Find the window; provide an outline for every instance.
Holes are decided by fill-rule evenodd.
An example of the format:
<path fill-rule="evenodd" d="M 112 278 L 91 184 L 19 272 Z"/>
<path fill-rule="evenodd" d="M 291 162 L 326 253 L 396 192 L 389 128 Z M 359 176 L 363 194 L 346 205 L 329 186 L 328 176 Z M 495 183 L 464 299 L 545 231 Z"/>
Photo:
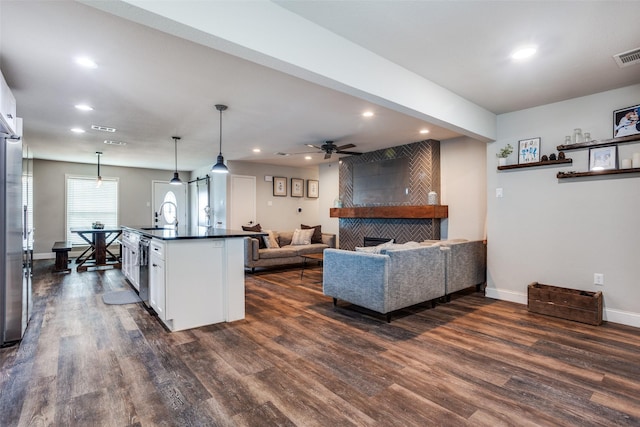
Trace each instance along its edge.
<path fill-rule="evenodd" d="M 102 222 L 106 228 L 115 228 L 119 226 L 118 217 L 118 178 L 103 178 L 101 187 L 96 187 L 96 177 L 67 176 L 66 175 L 66 239 L 74 244 L 87 244 L 77 234 L 71 233 L 70 228 L 75 227 L 90 228 L 94 222 Z"/>

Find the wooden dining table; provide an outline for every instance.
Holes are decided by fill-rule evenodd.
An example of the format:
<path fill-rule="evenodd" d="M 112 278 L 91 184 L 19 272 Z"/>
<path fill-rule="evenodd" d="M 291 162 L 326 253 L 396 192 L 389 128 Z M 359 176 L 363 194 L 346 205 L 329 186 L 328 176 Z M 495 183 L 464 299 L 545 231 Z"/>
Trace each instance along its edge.
<path fill-rule="evenodd" d="M 78 272 L 85 271 L 90 267 L 96 267 L 111 266 L 114 268 L 121 268 L 121 262 L 120 257 L 112 253 L 108 248 L 116 242 L 122 231 L 120 228 L 108 228 L 100 229 L 76 227 L 72 227 L 70 231 L 79 235 L 89 246 L 75 261 L 77 265 L 76 269 Z"/>

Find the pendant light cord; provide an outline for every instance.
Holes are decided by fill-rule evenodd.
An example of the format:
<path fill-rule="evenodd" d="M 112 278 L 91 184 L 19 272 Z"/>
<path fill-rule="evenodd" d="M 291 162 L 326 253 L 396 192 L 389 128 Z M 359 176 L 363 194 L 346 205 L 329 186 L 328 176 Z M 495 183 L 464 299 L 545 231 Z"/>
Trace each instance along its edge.
<path fill-rule="evenodd" d="M 222 115 L 223 109 L 221 108 L 219 109 L 220 117 L 220 128 L 219 133 L 220 131 L 219 144 L 219 155 L 221 155 L 222 135 Z"/>

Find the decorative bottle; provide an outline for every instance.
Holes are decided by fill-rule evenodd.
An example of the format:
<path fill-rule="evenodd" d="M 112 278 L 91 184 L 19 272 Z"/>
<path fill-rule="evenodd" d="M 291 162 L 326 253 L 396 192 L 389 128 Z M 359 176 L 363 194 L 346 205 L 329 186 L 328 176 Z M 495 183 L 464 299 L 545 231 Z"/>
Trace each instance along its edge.
<path fill-rule="evenodd" d="M 583 131 L 579 128 L 575 128 L 573 132 L 573 143 L 575 144 L 584 142 L 584 138 L 582 132 Z"/>

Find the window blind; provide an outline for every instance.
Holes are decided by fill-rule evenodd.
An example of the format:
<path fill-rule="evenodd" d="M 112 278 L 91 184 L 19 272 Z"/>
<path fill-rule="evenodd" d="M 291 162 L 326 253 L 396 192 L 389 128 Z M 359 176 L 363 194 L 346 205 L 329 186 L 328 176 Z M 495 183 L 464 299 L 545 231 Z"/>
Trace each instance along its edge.
<path fill-rule="evenodd" d="M 118 178 L 103 178 L 101 187 L 96 187 L 96 177 L 67 176 L 66 183 L 66 228 L 67 240 L 75 244 L 86 244 L 83 239 L 69 229 L 73 227 L 90 228 L 94 222 L 102 222 L 106 228 L 115 228 L 119 226 L 118 215 Z"/>

